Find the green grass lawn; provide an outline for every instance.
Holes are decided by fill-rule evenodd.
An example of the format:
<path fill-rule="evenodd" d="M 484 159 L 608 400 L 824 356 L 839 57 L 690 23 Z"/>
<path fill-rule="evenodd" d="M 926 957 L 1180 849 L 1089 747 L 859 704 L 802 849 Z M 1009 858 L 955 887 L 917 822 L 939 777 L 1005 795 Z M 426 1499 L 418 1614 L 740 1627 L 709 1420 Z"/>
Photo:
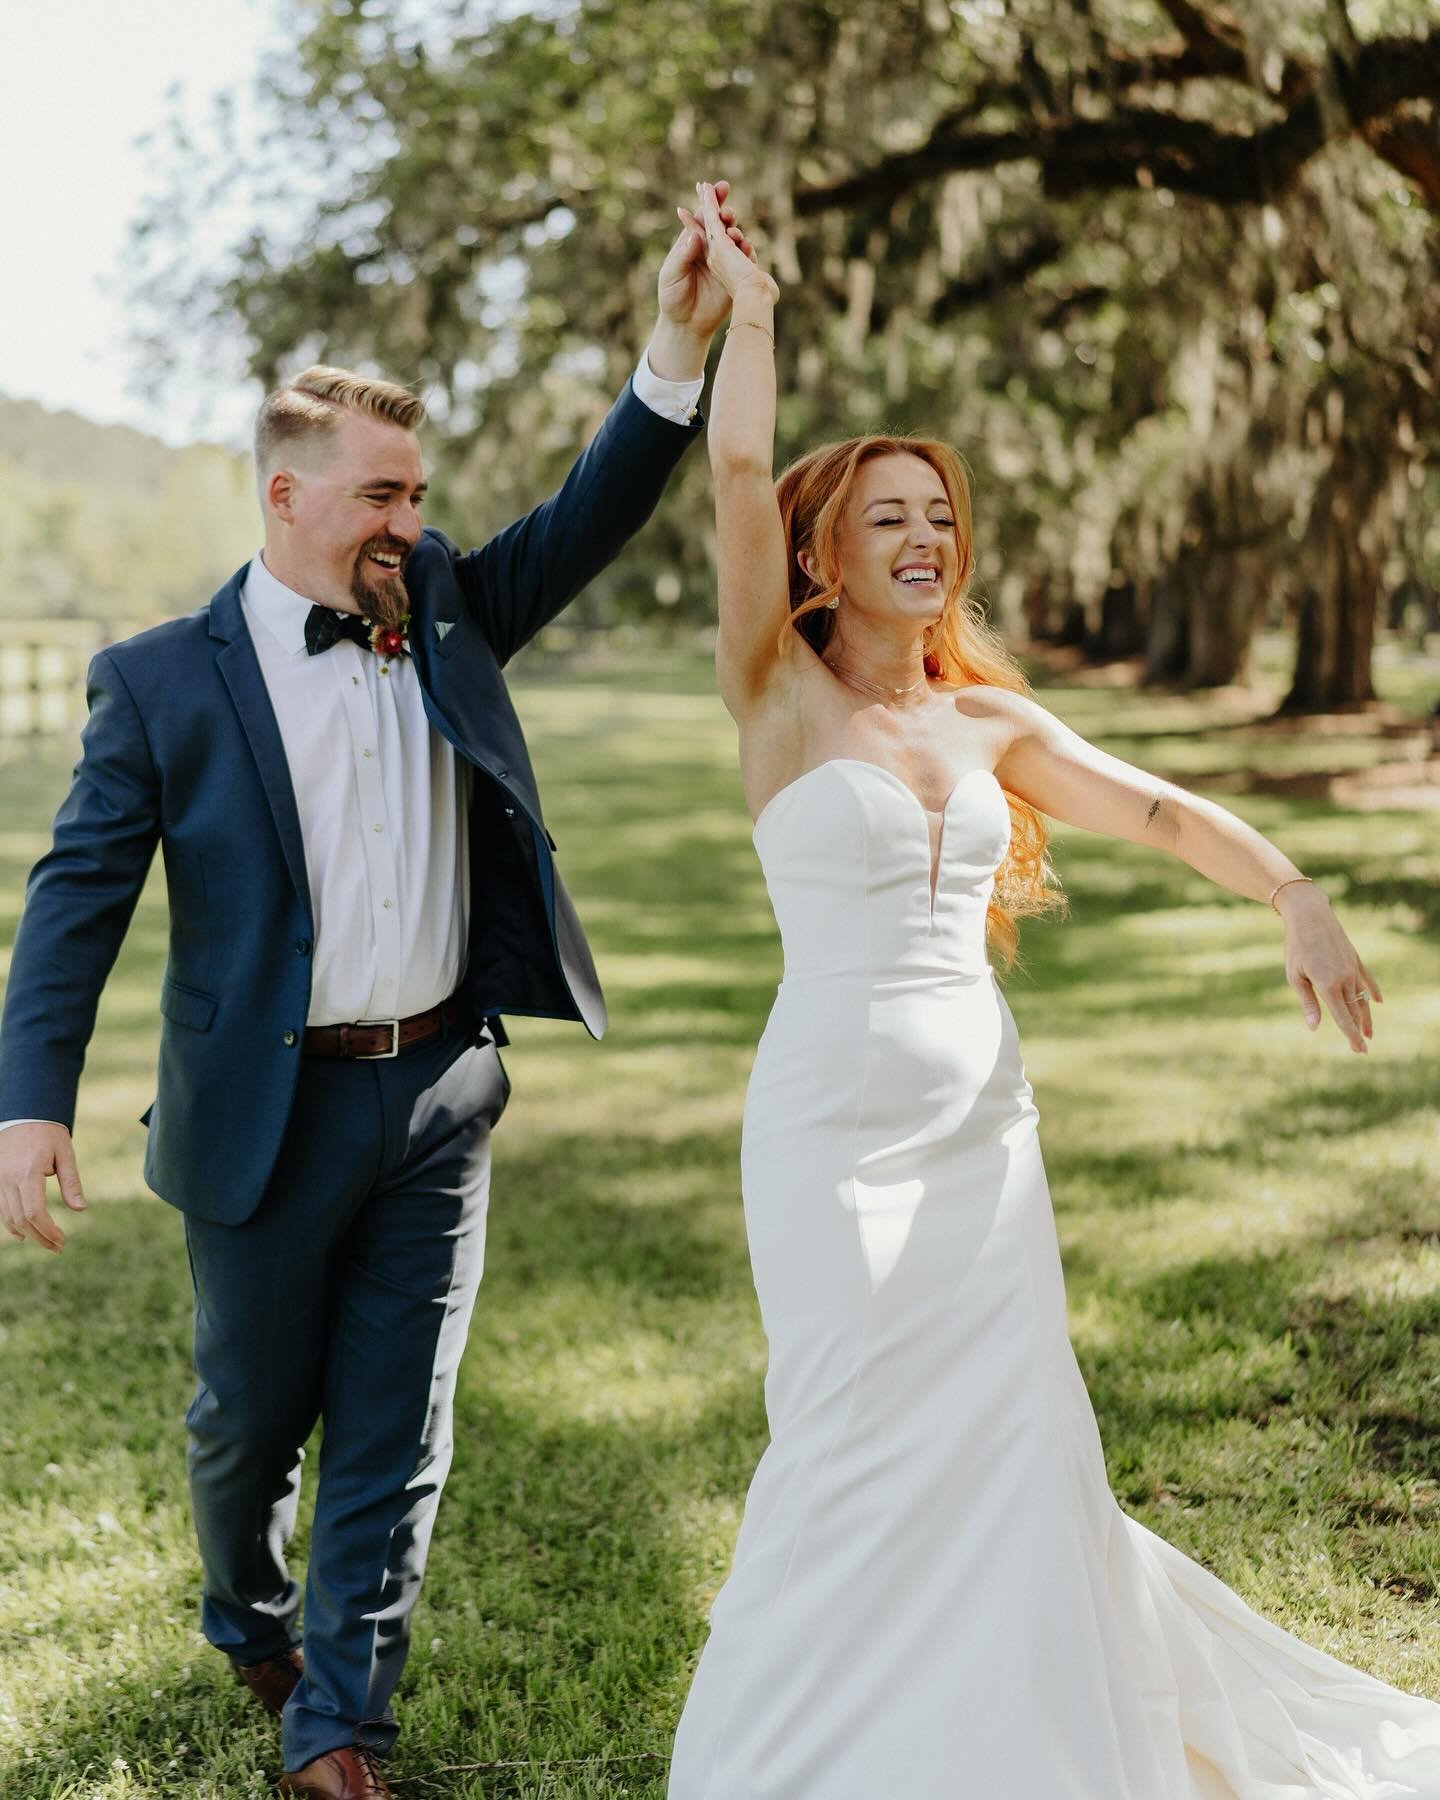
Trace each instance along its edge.
<path fill-rule="evenodd" d="M 763 1439 L 763 1344 L 751 1291 L 738 1193 L 738 1126 L 745 1077 L 779 972 L 779 953 L 736 779 L 733 734 L 699 659 L 642 657 L 520 683 L 520 697 L 564 871 L 590 930 L 612 1006 L 612 1033 L 597 1046 L 576 1026 L 514 1020 L 514 1097 L 498 1137 L 487 1271 L 461 1382 L 456 1458 L 416 1619 L 393 1770 L 398 1792 L 510 1799 L 663 1795 L 665 1753 Z M 1386 995 L 1371 1056 L 1354 1058 L 1332 1027 L 1312 1039 L 1282 978 L 1279 921 L 1155 854 L 1068 832 L 1055 846 L 1072 916 L 1025 932 L 1026 968 L 1007 982 L 1039 1104 L 1068 1280 L 1072 1328 L 1121 1503 L 1290 1630 L 1389 1681 L 1440 1698 L 1440 1186 L 1436 1104 L 1440 1094 L 1440 812 L 1344 814 L 1318 802 L 1232 796 L 1232 803 L 1325 883 Z M 165 936 L 163 891 L 149 889 L 104 1002 L 83 1089 L 77 1143 L 91 1203 L 61 1259 L 0 1239 L 0 1797 L 266 1795 L 278 1767 L 275 1736 L 197 1632 L 198 1571 L 187 1513 L 182 1415 L 189 1396 L 189 1299 L 180 1219 L 144 1189 L 139 1174 Z M 1131 759 L 1197 783 L 1268 761 L 1327 763 L 1334 747 L 1275 742 L 1232 706 L 1066 687 L 1046 696 L 1075 726 Z M 0 944 L 10 942 L 22 884 L 65 784 L 69 761 L 9 762 L 0 832 Z"/>

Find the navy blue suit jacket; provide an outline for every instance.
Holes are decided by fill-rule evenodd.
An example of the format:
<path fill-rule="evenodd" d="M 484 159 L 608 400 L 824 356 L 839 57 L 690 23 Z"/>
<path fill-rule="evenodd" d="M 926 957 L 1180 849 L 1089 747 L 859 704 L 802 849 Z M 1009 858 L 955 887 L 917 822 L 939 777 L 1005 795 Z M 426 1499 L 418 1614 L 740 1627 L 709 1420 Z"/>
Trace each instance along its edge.
<path fill-rule="evenodd" d="M 204 1219 L 238 1224 L 260 1203 L 293 1101 L 310 994 L 313 927 L 300 825 L 281 737 L 241 608 L 243 568 L 201 609 L 104 650 L 92 660 L 82 758 L 55 822 L 53 847 L 33 869 L 14 946 L 0 1032 L 0 1119 L 34 1116 L 72 1126 L 77 1088 L 102 989 L 129 923 L 158 843 L 163 855 L 171 920 L 155 1098 L 144 1175 L 161 1198 Z M 552 498 L 467 555 L 428 528 L 407 561 L 413 659 L 430 721 L 477 769 L 470 820 L 472 905 L 465 981 L 479 1019 L 510 1013 L 581 1019 L 596 1038 L 606 1027 L 604 1000 L 579 921 L 555 866 L 528 753 L 501 671 L 512 655 L 579 592 L 649 517 L 677 460 L 700 426 L 666 422 L 627 388 Z"/>

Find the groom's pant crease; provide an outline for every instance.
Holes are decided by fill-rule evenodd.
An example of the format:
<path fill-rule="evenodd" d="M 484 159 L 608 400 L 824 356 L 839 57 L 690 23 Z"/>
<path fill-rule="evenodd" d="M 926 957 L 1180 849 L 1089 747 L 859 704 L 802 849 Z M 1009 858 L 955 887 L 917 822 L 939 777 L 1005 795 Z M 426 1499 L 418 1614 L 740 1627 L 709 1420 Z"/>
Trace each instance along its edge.
<path fill-rule="evenodd" d="M 495 1052 L 456 1033 L 379 1063 L 305 1063 L 275 1180 L 254 1217 L 238 1228 L 186 1220 L 196 1292 L 197 1394 L 190 1413 L 192 1493 L 205 1573 L 204 1629 L 211 1641 L 243 1662 L 278 1653 L 294 1641 L 298 1594 L 285 1566 L 285 1547 L 294 1523 L 300 1451 L 318 1416 L 322 1431 L 305 1607 L 306 1672 L 285 1712 L 285 1762 L 289 1768 L 356 1740 L 384 1750 L 395 1735 L 388 1702 L 408 1650 L 408 1627 L 451 1454 L 453 1390 L 482 1268 L 489 1174 L 489 1133 L 509 1090 Z"/>
<path fill-rule="evenodd" d="M 306 1375 L 324 1340 L 323 1296 L 315 1294 L 308 1314 L 299 1304 L 287 1308 L 288 1329 L 272 1318 L 274 1286 L 264 1269 L 247 1267 L 245 1252 L 264 1251 L 263 1236 L 241 1239 L 233 1230 L 186 1221 L 197 1297 L 195 1356 L 199 1384 L 187 1416 L 192 1502 L 206 1579 L 202 1623 L 209 1640 L 248 1663 L 281 1653 L 296 1642 L 299 1586 L 288 1578 L 284 1555 L 298 1506 L 302 1448 L 319 1414 L 320 1382 Z M 277 1368 L 274 1354 L 283 1341 L 285 1363 Z"/>
<path fill-rule="evenodd" d="M 350 1271 L 326 1369 L 325 1432 L 307 1591 L 307 1672 L 287 1711 L 284 1730 L 288 1766 L 355 1737 L 348 1721 L 364 1720 L 363 1741 L 383 1751 L 395 1736 L 388 1703 L 408 1650 L 408 1619 L 419 1586 L 434 1513 L 451 1457 L 451 1407 L 459 1357 L 481 1271 L 489 1171 L 488 1127 L 503 1097 L 497 1065 L 490 1101 L 475 1112 L 473 1095 L 461 1084 L 459 1106 L 438 1087 L 428 1095 L 424 1113 L 392 1118 L 397 1146 L 416 1128 L 404 1163 L 392 1170 L 352 1228 L 348 1250 Z M 396 1402 L 387 1410 L 377 1409 L 373 1397 L 389 1382 Z M 431 1475 L 418 1497 L 411 1484 L 428 1462 Z M 364 1621 L 365 1630 L 335 1628 L 339 1620 Z M 309 1652 L 318 1615 L 320 1653 Z"/>

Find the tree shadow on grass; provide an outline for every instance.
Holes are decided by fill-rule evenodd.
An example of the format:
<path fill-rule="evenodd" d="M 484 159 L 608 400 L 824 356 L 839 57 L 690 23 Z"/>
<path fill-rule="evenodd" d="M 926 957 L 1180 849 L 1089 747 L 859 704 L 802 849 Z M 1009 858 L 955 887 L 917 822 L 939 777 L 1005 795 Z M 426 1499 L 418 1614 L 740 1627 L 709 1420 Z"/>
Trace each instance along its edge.
<path fill-rule="evenodd" d="M 757 1046 L 778 986 L 774 979 L 749 982 L 716 980 L 712 982 L 675 981 L 651 992 L 643 1005 L 627 994 L 613 1010 L 617 1046 L 624 1051 L 650 1050 L 697 1042 L 741 1048 Z"/>
<path fill-rule="evenodd" d="M 514 1763 L 522 1766 L 441 1782 L 443 1792 L 504 1800 L 581 1788 L 544 1785 L 543 1764 L 576 1759 L 594 1765 L 584 1792 L 661 1795 L 672 1727 L 705 1629 L 700 1593 L 715 1580 L 674 1520 L 676 1494 L 739 1496 L 765 1439 L 754 1384 L 728 1377 L 699 1414 L 634 1426 L 555 1420 L 491 1398 L 474 1382 L 457 1409 L 457 1461 L 439 1516 L 426 1586 L 416 1610 L 414 1650 L 395 1701 L 402 1732 L 389 1768 L 399 1794 L 433 1791 L 431 1773 L 440 1765 Z M 143 1633 L 121 1678 L 94 1675 L 36 1703 L 28 1739 L 37 1754 L 0 1756 L 0 1791 L 10 1800 L 31 1800 L 66 1782 L 112 1778 L 117 1757 L 162 1793 L 268 1794 L 280 1767 L 277 1735 L 209 1649 L 196 1650 L 186 1672 L 176 1651 Z"/>
<path fill-rule="evenodd" d="M 1331 890 L 1344 889 L 1346 908 L 1361 907 L 1379 910 L 1402 909 L 1416 915 L 1412 930 L 1429 934 L 1440 930 L 1440 885 L 1433 877 L 1367 873 L 1357 882 L 1354 862 L 1314 853 L 1307 861 L 1307 868 L 1318 884 Z M 1406 929 L 1392 921 L 1391 929 Z"/>
<path fill-rule="evenodd" d="M 653 1301 L 674 1298 L 717 1299 L 749 1285 L 741 1218 L 736 1146 L 730 1133 L 688 1133 L 659 1141 L 634 1134 L 604 1136 L 556 1133 L 515 1154 L 497 1148 L 496 1195 L 488 1231 L 486 1292 L 528 1290 L 579 1282 L 592 1292 L 626 1296 L 649 1311 Z"/>
<path fill-rule="evenodd" d="M 1206 1256 L 1125 1287 L 1126 1297 L 1154 1323 L 1154 1330 L 1132 1334 L 1123 1356 L 1096 1355 L 1087 1382 L 1098 1414 L 1130 1438 L 1244 1418 L 1261 1427 L 1302 1415 L 1321 1427 L 1356 1436 L 1358 1460 L 1417 1480 L 1440 1477 L 1440 1413 L 1414 1384 L 1416 1347 L 1440 1330 L 1440 1296 L 1384 1299 L 1368 1294 L 1326 1292 L 1325 1234 L 1318 1231 L 1278 1255 Z M 1207 1378 L 1188 1387 L 1170 1377 L 1192 1373 L 1208 1360 Z M 1274 1357 L 1251 1354 L 1265 1345 L 1285 1348 L 1278 1379 Z"/>
<path fill-rule="evenodd" d="M 1433 1114 L 1440 1091 L 1440 1057 L 1417 1057 L 1405 1063 L 1368 1064 L 1353 1073 L 1295 1083 L 1286 1095 L 1284 1106 L 1266 1105 L 1247 1114 L 1237 1134 L 1240 1143 L 1291 1142 L 1314 1139 L 1339 1139 L 1393 1124 L 1411 1116 Z"/>
<path fill-rule="evenodd" d="M 1057 1213 L 1062 1216 L 1083 1208 L 1073 1197 L 1077 1188 L 1102 1195 L 1106 1207 L 1115 1211 L 1142 1210 L 1193 1198 L 1197 1165 L 1232 1163 L 1241 1149 L 1235 1140 L 1207 1144 L 1109 1150 L 1045 1146 L 1045 1160 L 1050 1176 Z"/>
<path fill-rule="evenodd" d="M 489 1258 L 457 1405 L 457 1454 L 417 1615 L 415 1651 L 397 1702 L 404 1729 L 395 1762 L 397 1792 L 427 1793 L 427 1772 L 440 1765 L 505 1761 L 537 1766 L 444 1778 L 442 1792 L 508 1800 L 545 1793 L 661 1795 L 670 1734 L 704 1628 L 701 1597 L 718 1579 L 742 1496 L 765 1439 L 756 1323 L 735 1183 L 714 1173 L 734 1161 L 730 1133 L 685 1135 L 671 1140 L 557 1133 L 507 1155 L 496 1139 L 506 1201 L 495 1208 Z M 21 1291 L 38 1271 L 15 1258 L 2 1271 L 8 1300 L 28 1303 L 5 1349 L 23 1357 L 34 1378 L 5 1420 L 12 1442 L 75 1473 L 68 1503 L 81 1515 L 112 1503 L 135 1530 L 141 1504 L 181 1513 L 189 1551 L 181 1417 L 189 1391 L 189 1301 L 178 1218 L 155 1201 L 87 1220 L 88 1241 L 44 1271 L 43 1292 Z M 199 1577 L 149 1585 L 145 1601 L 185 1623 L 142 1630 L 120 1674 L 94 1648 L 136 1622 L 129 1599 L 92 1593 L 87 1614 L 65 1622 L 89 1668 L 57 1694 L 27 1695 L 22 1727 L 37 1755 L 0 1758 L 0 1794 L 31 1800 L 66 1782 L 112 1778 L 116 1756 L 156 1791 L 234 1795 L 266 1792 L 279 1764 L 275 1736 L 211 1650 L 193 1644 Z M 658 1333 L 696 1377 L 676 1404 L 662 1347 L 655 1394 L 641 1392 L 638 1418 L 615 1414 L 604 1384 L 566 1383 L 566 1359 L 608 1354 L 635 1327 Z M 84 1422 L 54 1414 L 67 1340 L 83 1330 L 91 1357 Z M 101 1450 L 123 1500 L 85 1485 L 86 1450 Z M 575 1756 L 591 1763 L 563 1785 L 537 1765 Z M 719 1523 L 695 1532 L 686 1517 L 715 1505 Z M 736 1356 L 731 1314 L 749 1352 Z M 43 1588 L 44 1566 L 25 1573 Z"/>
<path fill-rule="evenodd" d="M 1197 1169 L 1233 1164 L 1237 1181 L 1258 1175 L 1257 1152 L 1264 1150 L 1272 1157 L 1296 1144 L 1337 1142 L 1435 1114 L 1435 1095 L 1440 1092 L 1440 1057 L 1369 1065 L 1353 1074 L 1297 1082 L 1278 1103 L 1273 1100 L 1230 1119 L 1228 1135 L 1196 1143 L 1187 1138 L 1151 1146 L 1070 1148 L 1063 1140 L 1045 1145 L 1045 1157 L 1058 1207 L 1066 1207 L 1068 1190 L 1081 1185 L 1104 1193 L 1107 1206 L 1142 1207 L 1193 1193 Z M 1422 1178 L 1416 1178 L 1412 1216 L 1397 1221 L 1394 1200 L 1385 1200 L 1387 1222 L 1421 1242 L 1440 1231 L 1440 1211 Z M 1377 1190 L 1395 1177 L 1375 1175 L 1370 1184 Z"/>

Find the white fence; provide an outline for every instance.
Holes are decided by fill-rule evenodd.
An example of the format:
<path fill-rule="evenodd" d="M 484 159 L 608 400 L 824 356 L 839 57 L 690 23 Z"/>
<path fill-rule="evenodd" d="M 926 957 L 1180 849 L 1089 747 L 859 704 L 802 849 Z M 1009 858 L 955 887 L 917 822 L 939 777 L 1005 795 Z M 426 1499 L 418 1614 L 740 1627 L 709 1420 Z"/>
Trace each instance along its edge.
<path fill-rule="evenodd" d="M 88 663 L 97 650 L 142 628 L 139 622 L 79 619 L 0 622 L 0 747 L 13 750 L 17 744 L 74 737 L 86 717 L 85 684 Z"/>

